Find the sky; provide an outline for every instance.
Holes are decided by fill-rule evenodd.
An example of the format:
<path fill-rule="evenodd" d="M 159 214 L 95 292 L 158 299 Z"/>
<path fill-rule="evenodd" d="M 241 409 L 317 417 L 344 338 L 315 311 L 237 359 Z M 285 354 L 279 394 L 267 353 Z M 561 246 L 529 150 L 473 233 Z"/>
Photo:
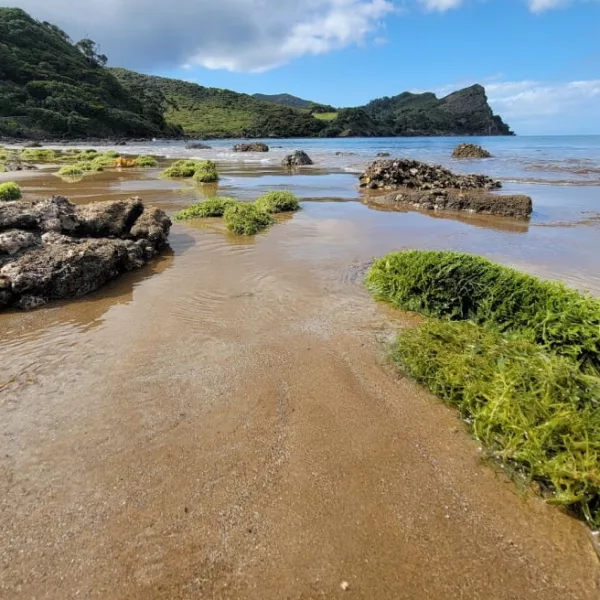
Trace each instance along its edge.
<path fill-rule="evenodd" d="M 19 6 L 36 18 L 57 24 L 75 40 L 88 36 L 96 41 L 112 65 L 247 93 L 288 93 L 333 106 L 358 106 L 380 96 L 392 96 L 405 91 L 433 91 L 440 96 L 477 82 L 485 86 L 492 107 L 519 135 L 600 134 L 600 0 L 8 0 L 0 0 L 0 6 Z"/>

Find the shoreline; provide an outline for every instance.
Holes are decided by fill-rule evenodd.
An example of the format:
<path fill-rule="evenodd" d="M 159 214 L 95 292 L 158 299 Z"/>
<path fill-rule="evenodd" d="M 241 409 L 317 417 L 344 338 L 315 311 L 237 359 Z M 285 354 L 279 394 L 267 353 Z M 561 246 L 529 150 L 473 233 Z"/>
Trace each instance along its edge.
<path fill-rule="evenodd" d="M 362 600 L 445 597 L 506 597 L 593 600 L 600 585 L 600 568 L 584 526 L 527 493 L 520 493 L 498 467 L 486 465 L 460 419 L 421 388 L 396 376 L 382 358 L 392 334 L 411 320 L 371 301 L 358 274 L 370 258 L 418 238 L 426 226 L 434 239 L 453 239 L 466 228 L 488 246 L 495 235 L 511 241 L 513 236 L 418 215 L 381 215 L 357 203 L 304 202 L 302 211 L 256 239 L 228 238 L 217 222 L 173 225 L 170 255 L 79 300 L 51 305 L 31 313 L 0 313 L 4 364 L 0 467 L 6 470 L 3 521 L 7 539 L 0 591 L 17 600 L 46 591 L 51 598 L 71 597 L 77 591 L 90 598 L 186 598 L 210 594 L 226 598 L 334 597 L 346 580 L 354 597 Z M 154 181 L 137 174 L 100 173 L 68 188 L 77 202 L 120 197 Z M 163 182 L 143 199 L 172 211 L 189 204 L 197 189 Z M 400 226 L 407 219 L 400 241 L 390 223 Z M 38 179 L 30 193 L 48 189 Z"/>

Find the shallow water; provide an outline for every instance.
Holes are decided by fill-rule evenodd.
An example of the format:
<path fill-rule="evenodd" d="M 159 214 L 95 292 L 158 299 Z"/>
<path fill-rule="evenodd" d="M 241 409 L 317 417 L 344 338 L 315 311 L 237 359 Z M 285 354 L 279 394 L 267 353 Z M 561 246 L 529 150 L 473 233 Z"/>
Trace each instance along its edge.
<path fill-rule="evenodd" d="M 58 303 L 30 312 L 0 313 L 0 539 L 0 598 L 259 598 L 264 599 L 334 597 L 346 579 L 355 598 L 526 598 L 595 599 L 600 589 L 600 569 L 583 525 L 528 495 L 519 495 L 502 474 L 480 463 L 478 452 L 454 414 L 384 366 L 382 345 L 407 319 L 371 301 L 361 280 L 371 258 L 402 248 L 449 248 L 483 254 L 508 264 L 600 294 L 600 274 L 595 263 L 599 239 L 593 187 L 571 186 L 567 202 L 558 187 L 509 184 L 506 192 L 531 192 L 536 209 L 531 222 L 373 210 L 362 203 L 354 174 L 319 169 L 288 177 L 278 166 L 219 163 L 223 179 L 217 188 L 157 180 L 157 171 L 106 171 L 69 184 L 42 172 L 20 180 L 26 195 L 64 194 L 79 203 L 137 195 L 171 213 L 216 192 L 250 200 L 267 188 L 289 188 L 302 198 L 302 210 L 252 239 L 229 235 L 218 218 L 173 225 L 169 251 L 149 266 L 124 276 L 85 298 Z"/>
<path fill-rule="evenodd" d="M 184 142 L 159 140 L 147 143 L 133 143 L 125 147 L 108 147 L 121 152 L 160 154 L 172 158 L 207 158 L 234 165 L 255 165 L 261 167 L 278 166 L 285 155 L 296 149 L 304 149 L 313 159 L 318 167 L 328 170 L 358 172 L 380 152 L 389 152 L 392 157 L 408 157 L 439 164 L 460 172 L 482 172 L 503 180 L 562 185 L 600 185 L 600 136 L 517 136 L 513 137 L 425 138 L 357 138 L 323 139 L 290 139 L 266 140 L 270 147 L 270 153 L 233 153 L 232 146 L 244 140 L 211 140 L 207 142 L 213 149 L 207 150 L 186 150 Z M 451 158 L 452 149 L 460 142 L 480 143 L 492 153 L 493 158 L 482 160 L 455 160 Z"/>

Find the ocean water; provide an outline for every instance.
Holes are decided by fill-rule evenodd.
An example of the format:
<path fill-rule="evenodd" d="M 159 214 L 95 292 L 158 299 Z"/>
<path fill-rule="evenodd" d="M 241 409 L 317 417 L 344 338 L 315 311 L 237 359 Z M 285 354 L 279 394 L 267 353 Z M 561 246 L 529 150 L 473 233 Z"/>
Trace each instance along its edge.
<path fill-rule="evenodd" d="M 222 162 L 278 165 L 286 154 L 296 149 L 303 149 L 312 157 L 318 167 L 332 170 L 359 171 L 380 152 L 389 152 L 392 157 L 410 157 L 418 160 L 440 164 L 460 172 L 484 172 L 505 181 L 536 183 L 552 183 L 556 185 L 600 185 L 600 136 L 516 136 L 512 137 L 452 138 L 426 137 L 404 138 L 281 139 L 265 140 L 270 147 L 270 153 L 233 153 L 232 146 L 244 140 L 212 140 L 205 142 L 213 148 L 209 150 L 187 150 L 185 141 L 156 141 L 146 144 L 133 144 L 128 147 L 130 151 L 152 152 L 170 157 L 187 157 L 210 158 Z M 482 145 L 492 153 L 493 158 L 473 161 L 455 160 L 451 158 L 452 149 L 461 142 L 469 142 Z"/>

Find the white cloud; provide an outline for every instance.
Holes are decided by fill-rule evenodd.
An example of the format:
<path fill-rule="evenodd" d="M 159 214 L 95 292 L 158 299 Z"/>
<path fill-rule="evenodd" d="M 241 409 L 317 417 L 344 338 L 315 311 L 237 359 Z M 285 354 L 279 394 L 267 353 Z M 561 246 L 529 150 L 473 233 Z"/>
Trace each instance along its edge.
<path fill-rule="evenodd" d="M 457 8 L 461 6 L 464 0 L 419 0 L 425 6 L 426 10 L 431 11 L 435 11 L 444 12 L 448 10 Z"/>
<path fill-rule="evenodd" d="M 532 12 L 538 13 L 546 10 L 558 8 L 569 4 L 572 0 L 528 0 L 529 6 Z"/>
<path fill-rule="evenodd" d="M 88 36 L 98 42 L 112 64 L 144 69 L 197 64 L 212 69 L 254 72 L 264 71 L 305 55 L 318 55 L 355 44 L 362 44 L 376 36 L 384 18 L 395 11 L 391 0 L 107 0 L 85 0 L 85 7 L 74 7 L 74 0 L 0 0 L 0 5 L 19 6 L 38 19 L 56 23 L 75 39 Z"/>

